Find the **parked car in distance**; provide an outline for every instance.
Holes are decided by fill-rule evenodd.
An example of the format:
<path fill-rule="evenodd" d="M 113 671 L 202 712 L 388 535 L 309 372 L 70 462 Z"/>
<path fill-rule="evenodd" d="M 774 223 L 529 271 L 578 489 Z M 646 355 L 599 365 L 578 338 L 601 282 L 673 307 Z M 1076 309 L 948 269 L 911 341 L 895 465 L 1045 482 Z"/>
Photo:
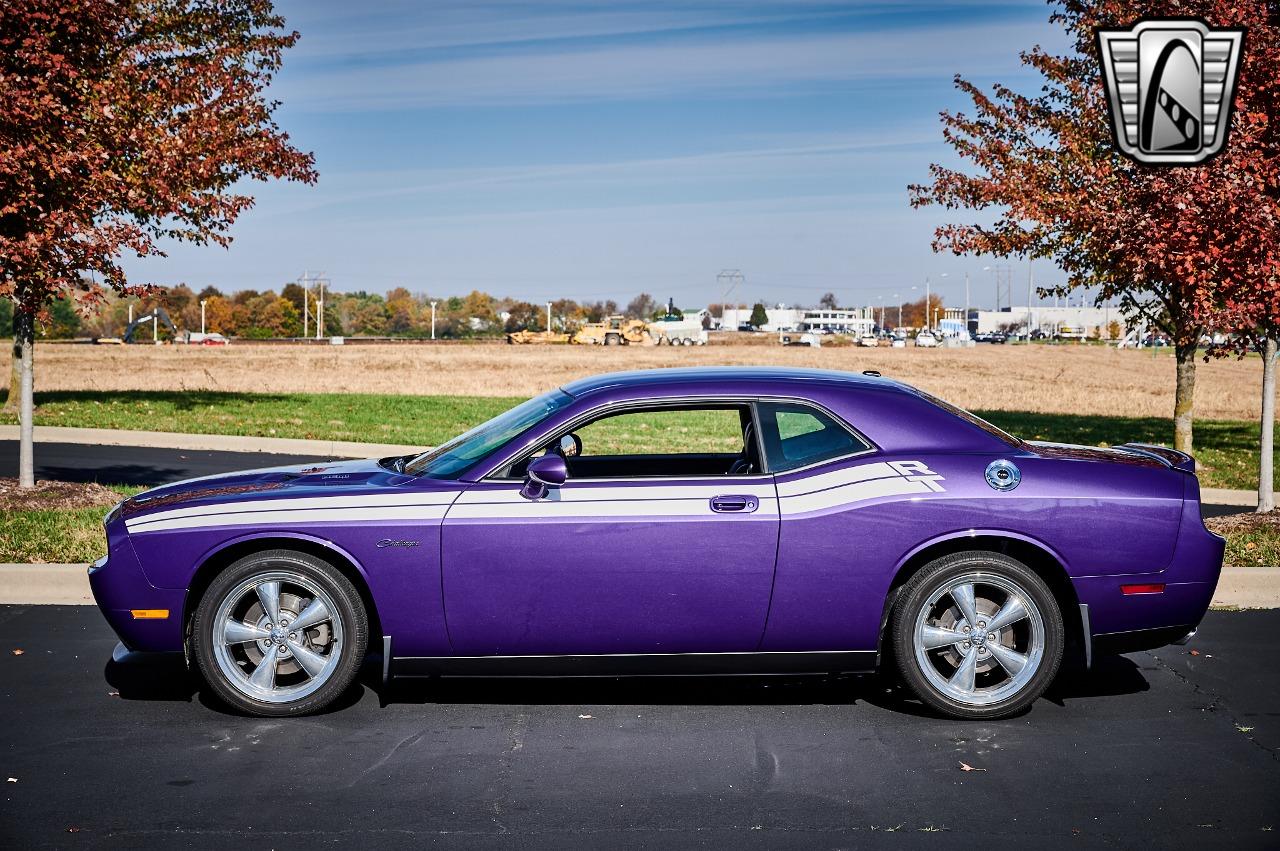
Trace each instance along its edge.
<path fill-rule="evenodd" d="M 915 342 L 915 347 L 936 347 L 939 345 L 938 338 L 931 332 L 926 330 L 920 332 L 916 335 Z"/>
<path fill-rule="evenodd" d="M 758 329 L 750 323 L 739 323 L 737 330 L 738 332 L 751 333 L 755 333 Z"/>
<path fill-rule="evenodd" d="M 1025 711 L 1053 681 L 1069 645 L 1087 662 L 1097 653 L 1152 648 L 1189 637 L 1210 605 L 1226 543 L 1203 526 L 1193 460 L 1181 452 L 1135 443 L 1104 449 L 1021 440 L 941 400 L 880 375 L 776 368 L 706 368 L 617 373 L 581 379 L 527 401 L 435 449 L 400 457 L 279 467 L 173 483 L 125 499 L 104 518 L 108 553 L 91 566 L 89 580 L 101 611 L 129 651 L 166 651 L 189 660 L 215 696 L 239 711 L 267 717 L 322 711 L 350 687 L 371 648 L 379 654 L 383 681 L 400 676 L 892 671 L 931 712 L 984 720 Z"/>
<path fill-rule="evenodd" d="M 860 336 L 858 339 L 858 345 L 866 347 L 876 347 L 879 345 L 877 336 L 871 332 Z"/>
<path fill-rule="evenodd" d="M 192 332 L 187 335 L 187 343 L 193 345 L 218 346 L 224 346 L 229 345 L 230 340 L 220 333 L 215 332 L 207 333 L 200 333 Z"/>

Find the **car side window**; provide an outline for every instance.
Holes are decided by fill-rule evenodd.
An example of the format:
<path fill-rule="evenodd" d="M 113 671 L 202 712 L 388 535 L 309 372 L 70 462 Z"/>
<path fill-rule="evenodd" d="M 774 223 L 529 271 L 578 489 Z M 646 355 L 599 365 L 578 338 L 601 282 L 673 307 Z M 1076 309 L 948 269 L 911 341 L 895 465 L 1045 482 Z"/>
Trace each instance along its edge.
<path fill-rule="evenodd" d="M 751 406 L 744 402 L 642 406 L 602 413 L 590 421 L 573 426 L 572 431 L 559 433 L 538 451 L 562 454 L 570 479 L 607 479 L 752 475 L 761 474 L 760 452 L 754 429 Z M 527 459 L 513 464 L 503 478 L 521 478 L 528 463 Z"/>
<path fill-rule="evenodd" d="M 638 411 L 609 415 L 595 420 L 576 430 L 582 444 L 580 455 L 584 457 L 630 455 L 668 455 L 730 453 L 737 456 L 744 450 L 743 429 L 739 412 L 731 408 L 709 409 L 691 409 L 669 408 Z"/>
<path fill-rule="evenodd" d="M 855 435 L 841 423 L 821 410 L 803 404 L 783 402 L 764 402 L 759 405 L 761 428 L 769 470 L 773 472 L 783 472 L 870 449 L 869 445 Z"/>

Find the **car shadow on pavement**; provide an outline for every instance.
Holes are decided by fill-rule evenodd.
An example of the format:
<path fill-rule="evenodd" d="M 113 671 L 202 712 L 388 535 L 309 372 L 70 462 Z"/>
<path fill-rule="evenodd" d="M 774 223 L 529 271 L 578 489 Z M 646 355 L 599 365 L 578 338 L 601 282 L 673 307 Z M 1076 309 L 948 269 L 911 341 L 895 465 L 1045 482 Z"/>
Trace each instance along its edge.
<path fill-rule="evenodd" d="M 380 694 L 383 704 L 499 704 L 710 705 L 835 705 L 863 703 L 896 712 L 923 717 L 938 717 L 891 678 L 882 674 L 848 675 L 795 676 L 524 678 L 455 678 L 395 680 L 384 689 L 374 681 L 366 683 Z M 1150 686 L 1137 664 L 1122 655 L 1095 658 L 1092 670 L 1083 670 L 1082 666 L 1065 666 L 1044 697 L 1059 706 L 1076 699 L 1126 695 L 1148 691 Z"/>
<path fill-rule="evenodd" d="M 1148 691 L 1150 686 L 1139 665 L 1127 656 L 1111 655 L 1101 655 L 1094 658 L 1091 670 L 1077 665 L 1065 666 L 1043 697 L 1060 706 L 1073 699 L 1130 695 Z"/>
<path fill-rule="evenodd" d="M 103 677 L 123 700 L 190 702 L 201 687 L 198 678 L 187 670 L 180 654 L 130 654 L 124 659 L 110 658 L 106 664 Z"/>
<path fill-rule="evenodd" d="M 380 706 L 446 704 L 759 706 L 780 705 L 851 705 L 861 702 L 893 712 L 922 717 L 938 717 L 886 675 L 728 676 L 533 678 L 444 678 L 398 679 L 385 686 L 380 682 L 380 661 L 371 656 L 356 684 L 322 713 L 338 712 L 364 700 L 367 692 L 376 696 Z M 204 688 L 197 673 L 187 670 L 180 654 L 131 654 L 127 659 L 107 661 L 103 676 L 125 701 L 198 702 L 221 714 L 238 714 Z M 1139 666 L 1125 656 L 1102 656 L 1087 672 L 1079 666 L 1065 667 L 1043 698 L 1059 706 L 1076 699 L 1126 695 L 1147 691 L 1150 687 Z"/>

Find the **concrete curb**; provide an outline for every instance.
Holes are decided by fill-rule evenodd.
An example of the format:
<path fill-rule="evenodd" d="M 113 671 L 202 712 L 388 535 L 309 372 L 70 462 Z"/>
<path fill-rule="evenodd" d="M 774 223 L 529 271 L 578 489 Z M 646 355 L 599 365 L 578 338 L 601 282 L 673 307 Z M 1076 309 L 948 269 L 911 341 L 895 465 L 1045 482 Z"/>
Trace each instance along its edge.
<path fill-rule="evenodd" d="M 1238 490 L 1211 488 L 1201 488 L 1201 503 L 1208 505 L 1218 505 L 1241 506 L 1256 508 L 1258 503 L 1258 496 L 1256 491 L 1246 490 Z"/>
<path fill-rule="evenodd" d="M 22 604 L 94 605 L 94 601 L 89 584 L 86 564 L 0 564 L 0 604 Z"/>
<path fill-rule="evenodd" d="M 35 426 L 34 438 L 37 443 L 59 443 L 175 449 L 202 451 L 253 452 L 309 456 L 320 458 L 370 458 L 409 454 L 422 451 L 428 447 L 390 444 L 241 436 L 45 426 Z M 19 440 L 19 425 L 0 425 L 0 440 Z"/>
<path fill-rule="evenodd" d="M 93 605 L 86 564 L 0 564 L 0 604 L 41 605 L 48 604 L 71 605 Z M 1211 605 L 1217 608 L 1266 609 L 1280 608 L 1280 567 L 1226 567 L 1223 571 Z"/>

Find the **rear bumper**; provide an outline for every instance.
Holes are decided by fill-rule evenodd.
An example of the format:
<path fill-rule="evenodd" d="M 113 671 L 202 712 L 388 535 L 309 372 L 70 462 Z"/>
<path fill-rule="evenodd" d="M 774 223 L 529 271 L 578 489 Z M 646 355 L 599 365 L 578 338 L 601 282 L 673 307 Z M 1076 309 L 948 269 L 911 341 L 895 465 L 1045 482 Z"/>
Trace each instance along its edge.
<path fill-rule="evenodd" d="M 1128 652 L 1151 649 L 1182 641 L 1197 628 L 1210 605 L 1220 577 L 1226 540 L 1206 530 L 1201 516 L 1197 482 L 1193 476 L 1187 476 L 1187 489 L 1178 537 L 1172 558 L 1164 570 L 1123 575 L 1077 577 L 1072 580 L 1080 603 L 1087 606 L 1091 645 L 1096 652 Z M 1161 592 L 1125 594 L 1123 588 L 1128 585 L 1158 585 Z"/>
<path fill-rule="evenodd" d="M 1195 632 L 1195 626 L 1183 625 L 1096 635 L 1093 638 L 1093 654 L 1118 654 L 1150 650 L 1171 645 L 1183 645 Z"/>

